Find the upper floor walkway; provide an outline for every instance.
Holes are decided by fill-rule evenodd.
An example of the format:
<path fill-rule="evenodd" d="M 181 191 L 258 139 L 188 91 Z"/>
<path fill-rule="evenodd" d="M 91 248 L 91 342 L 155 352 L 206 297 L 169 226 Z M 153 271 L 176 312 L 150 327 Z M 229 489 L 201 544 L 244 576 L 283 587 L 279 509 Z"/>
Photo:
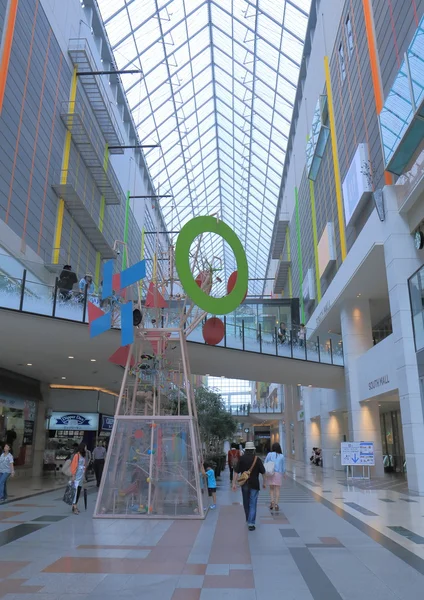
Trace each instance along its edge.
<path fill-rule="evenodd" d="M 295 327 L 286 330 L 283 335 L 277 326 L 265 325 L 237 315 L 228 315 L 223 318 L 225 329 L 224 339 L 216 346 L 206 345 L 202 337 L 202 322 L 187 336 L 191 368 L 191 372 L 200 375 L 212 375 L 251 380 L 308 385 L 323 387 L 341 387 L 343 380 L 343 352 L 341 337 L 331 333 L 322 338 L 305 336 Z M 105 362 L 108 373 L 104 374 L 112 389 L 116 389 L 121 372 L 110 377 L 113 370 L 107 360 L 120 345 L 120 317 L 119 304 L 112 307 L 114 329 L 101 337 L 90 340 L 86 328 L 88 318 L 87 301 L 99 302 L 94 294 L 89 296 L 73 292 L 65 300 L 56 288 L 36 281 L 26 269 L 20 277 L 8 278 L 0 277 L 0 328 L 9 341 L 7 355 L 2 358 L 0 366 L 16 371 L 18 367 L 34 366 L 34 352 L 41 359 L 41 355 L 53 369 L 63 351 L 59 347 L 68 341 L 67 356 L 86 355 L 87 361 Z M 164 309 L 161 326 L 175 327 L 173 309 Z M 169 358 L 176 363 L 181 359 L 178 342 Z M 50 373 L 68 384 L 69 360 L 64 375 Z M 98 382 L 87 384 L 73 377 L 73 385 L 106 385 Z M 80 369 L 80 379 L 96 380 L 92 376 L 84 377 L 84 369 Z M 96 364 L 98 375 L 105 366 Z M 28 351 L 23 359 L 22 352 L 25 347 Z M 145 319 L 146 324 L 151 326 L 151 319 Z M 73 343 L 79 351 L 70 349 Z M 51 376 L 44 379 L 51 382 Z M 27 375 L 29 369 L 23 368 Z"/>

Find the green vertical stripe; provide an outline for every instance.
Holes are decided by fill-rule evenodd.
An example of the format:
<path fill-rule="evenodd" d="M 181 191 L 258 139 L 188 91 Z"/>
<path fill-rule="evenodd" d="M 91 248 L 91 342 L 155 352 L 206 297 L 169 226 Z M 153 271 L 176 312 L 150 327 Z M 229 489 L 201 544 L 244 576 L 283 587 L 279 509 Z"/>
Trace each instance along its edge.
<path fill-rule="evenodd" d="M 301 236 L 300 227 L 299 206 L 298 193 L 298 189 L 299 188 L 295 187 L 295 202 L 296 224 L 298 259 L 299 281 L 300 302 L 301 316 L 301 322 L 304 323 L 305 319 L 304 303 L 303 296 L 303 274 L 302 257 Z"/>
<path fill-rule="evenodd" d="M 127 193 L 126 201 L 125 214 L 124 235 L 123 240 L 125 244 L 124 247 L 122 259 L 122 269 L 127 268 L 127 249 L 128 237 L 129 221 L 130 199 L 130 190 Z"/>
<path fill-rule="evenodd" d="M 317 224 L 315 202 L 314 188 L 314 184 L 312 180 L 309 180 L 310 190 L 311 216 L 312 215 L 313 242 L 314 247 L 315 269 L 316 280 L 316 284 L 317 302 L 319 303 L 321 300 L 321 287 L 319 269 L 318 244 Z"/>

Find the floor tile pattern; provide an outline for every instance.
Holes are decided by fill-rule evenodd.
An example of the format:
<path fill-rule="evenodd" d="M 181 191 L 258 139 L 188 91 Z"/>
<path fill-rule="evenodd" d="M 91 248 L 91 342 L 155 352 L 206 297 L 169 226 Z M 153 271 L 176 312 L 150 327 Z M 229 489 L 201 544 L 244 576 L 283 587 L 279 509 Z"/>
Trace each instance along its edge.
<path fill-rule="evenodd" d="M 181 521 L 92 519 L 93 500 L 89 502 L 89 510 L 75 517 L 60 499 L 57 491 L 35 497 L 32 502 L 18 502 L 0 507 L 0 600 L 139 600 L 267 600 L 274 598 L 288 600 L 422 600 L 424 585 L 424 500 L 403 503 L 405 492 L 402 482 L 391 480 L 368 483 L 367 487 L 351 485 L 338 475 L 333 477 L 318 469 L 304 469 L 295 464 L 290 469 L 295 480 L 288 478 L 282 486 L 279 511 L 270 511 L 269 491 L 264 489 L 259 498 L 256 531 L 250 533 L 246 527 L 240 492 L 234 493 L 229 490 L 228 473 L 224 472 L 218 486 L 218 509 L 209 512 L 205 521 Z"/>

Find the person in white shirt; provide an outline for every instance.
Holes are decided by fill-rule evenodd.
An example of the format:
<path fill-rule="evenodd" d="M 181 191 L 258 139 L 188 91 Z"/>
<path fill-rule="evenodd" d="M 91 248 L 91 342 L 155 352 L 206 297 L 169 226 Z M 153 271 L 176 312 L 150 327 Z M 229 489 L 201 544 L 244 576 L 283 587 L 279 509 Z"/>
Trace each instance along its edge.
<path fill-rule="evenodd" d="M 93 452 L 94 468 L 95 475 L 96 477 L 97 487 L 101 486 L 100 485 L 104 467 L 106 455 L 106 450 L 102 442 L 98 441 L 96 446 Z"/>
<path fill-rule="evenodd" d="M 4 446 L 3 452 L 0 456 L 0 502 L 3 502 L 7 500 L 6 483 L 7 479 L 11 476 L 13 477 L 15 473 L 14 470 L 14 460 L 12 455 L 10 451 L 11 450 L 10 445 L 6 443 Z"/>

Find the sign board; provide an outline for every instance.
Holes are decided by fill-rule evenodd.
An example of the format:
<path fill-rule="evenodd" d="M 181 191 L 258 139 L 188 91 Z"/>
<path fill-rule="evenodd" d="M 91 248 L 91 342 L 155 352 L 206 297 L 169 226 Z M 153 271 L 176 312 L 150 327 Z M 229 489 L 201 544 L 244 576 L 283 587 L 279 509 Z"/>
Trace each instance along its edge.
<path fill-rule="evenodd" d="M 49 425 L 49 430 L 59 430 L 64 431 L 68 430 L 79 431 L 98 431 L 99 414 L 95 413 L 77 413 L 53 412 L 50 418 Z"/>
<path fill-rule="evenodd" d="M 319 274 L 320 278 L 326 275 L 328 271 L 335 262 L 337 258 L 334 224 L 333 222 L 328 222 L 322 234 L 317 247 L 318 255 L 318 260 Z"/>
<path fill-rule="evenodd" d="M 358 389 L 360 402 L 377 396 L 395 391 L 398 387 L 397 373 L 396 354 L 393 338 L 393 335 L 390 335 L 358 358 L 356 362 L 356 368 L 359 375 L 358 380 Z"/>
<path fill-rule="evenodd" d="M 102 418 L 102 423 L 101 430 L 104 431 L 112 431 L 113 426 L 114 422 L 114 417 L 112 416 L 107 416 L 103 415 Z"/>
<path fill-rule="evenodd" d="M 341 462 L 342 466 L 375 466 L 374 442 L 341 442 Z"/>
<path fill-rule="evenodd" d="M 365 143 L 360 143 L 358 146 L 348 171 L 342 185 L 343 191 L 343 198 L 346 226 L 360 211 L 364 201 L 372 191 L 371 179 L 372 173 L 369 160 L 368 145 Z"/>

